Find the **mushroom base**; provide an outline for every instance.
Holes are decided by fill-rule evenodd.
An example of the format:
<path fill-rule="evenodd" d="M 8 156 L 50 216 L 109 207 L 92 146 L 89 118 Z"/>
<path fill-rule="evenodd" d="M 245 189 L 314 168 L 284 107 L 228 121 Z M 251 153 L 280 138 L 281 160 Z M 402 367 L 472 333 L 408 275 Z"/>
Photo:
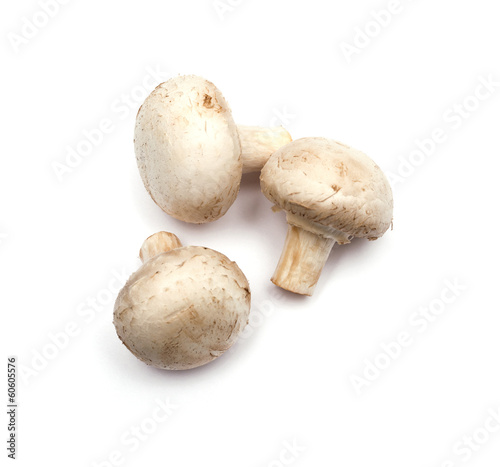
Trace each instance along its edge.
<path fill-rule="evenodd" d="M 282 127 L 267 128 L 255 126 L 238 125 L 238 129 L 241 145 L 241 155 L 243 166 L 243 173 L 260 172 L 263 167 L 271 155 L 273 153 L 281 147 L 293 141 L 287 130 Z"/>
<path fill-rule="evenodd" d="M 332 248 L 335 243 L 334 239 L 323 237 L 296 226 L 289 224 L 285 245 L 275 272 L 271 280 L 274 284 L 284 289 L 298 294 L 311 296 Z"/>

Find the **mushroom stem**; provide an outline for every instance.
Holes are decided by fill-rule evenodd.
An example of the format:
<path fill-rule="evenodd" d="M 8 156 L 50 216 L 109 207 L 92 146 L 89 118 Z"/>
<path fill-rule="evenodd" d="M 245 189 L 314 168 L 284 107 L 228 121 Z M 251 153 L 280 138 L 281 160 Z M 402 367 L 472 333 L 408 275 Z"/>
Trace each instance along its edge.
<path fill-rule="evenodd" d="M 335 242 L 333 238 L 327 238 L 308 231 L 296 226 L 289 224 L 285 245 L 275 272 L 271 280 L 274 284 L 286 290 L 303 295 L 312 295 L 315 287 L 325 263 Z"/>
<path fill-rule="evenodd" d="M 271 155 L 279 148 L 292 141 L 291 137 L 287 130 L 282 127 L 267 128 L 263 127 L 238 125 L 238 130 L 240 138 L 242 153 L 243 173 L 257 172 L 261 170 Z"/>
<path fill-rule="evenodd" d="M 152 235 L 146 239 L 141 247 L 139 255 L 142 262 L 145 263 L 150 259 L 160 254 L 161 254 L 183 246 L 177 236 L 169 232 L 161 231 Z"/>

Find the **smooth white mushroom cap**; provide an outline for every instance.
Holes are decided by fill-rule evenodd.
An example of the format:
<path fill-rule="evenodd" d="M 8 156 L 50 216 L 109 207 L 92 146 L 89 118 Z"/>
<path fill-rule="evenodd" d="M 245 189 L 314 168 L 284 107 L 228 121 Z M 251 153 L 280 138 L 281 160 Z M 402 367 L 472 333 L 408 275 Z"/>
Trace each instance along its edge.
<path fill-rule="evenodd" d="M 261 187 L 264 195 L 279 208 L 287 211 L 287 222 L 326 237 L 333 238 L 340 243 L 348 243 L 351 237 L 364 237 L 373 240 L 383 235 L 391 225 L 393 213 L 393 200 L 391 188 L 386 177 L 379 167 L 365 154 L 341 143 L 325 138 L 302 138 L 288 144 L 277 150 L 270 158 L 261 172 Z"/>
<path fill-rule="evenodd" d="M 144 102 L 137 115 L 134 144 L 138 166 L 144 184 L 154 201 L 166 212 L 176 218 L 193 223 L 201 223 L 213 221 L 224 215 L 234 201 L 238 193 L 242 171 L 241 148 L 238 132 L 229 107 L 222 94 L 213 83 L 196 76 L 179 76 L 159 85 Z"/>
<path fill-rule="evenodd" d="M 250 294 L 248 281 L 237 265 L 222 254 L 207 248 L 191 246 L 179 248 L 155 256 L 142 265 L 130 278 L 119 294 L 114 308 L 114 322 L 118 336 L 131 352 L 142 361 L 157 368 L 179 370 L 194 368 L 212 361 L 232 346 L 247 323 L 250 310 Z"/>

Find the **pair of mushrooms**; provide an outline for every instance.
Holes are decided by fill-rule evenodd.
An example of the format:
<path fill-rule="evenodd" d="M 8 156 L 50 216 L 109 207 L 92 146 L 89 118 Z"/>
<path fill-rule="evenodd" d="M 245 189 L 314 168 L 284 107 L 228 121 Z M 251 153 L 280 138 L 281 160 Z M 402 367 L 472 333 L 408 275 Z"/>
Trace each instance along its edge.
<path fill-rule="evenodd" d="M 191 223 L 211 222 L 223 216 L 235 200 L 239 189 L 242 173 L 260 171 L 261 192 L 274 204 L 273 210 L 286 212 L 288 231 L 283 251 L 272 279 L 273 284 L 295 293 L 311 296 L 334 243 L 347 244 L 353 236 L 374 240 L 382 236 L 392 223 L 393 199 L 389 183 L 380 168 L 365 154 L 341 143 L 325 138 L 302 138 L 292 142 L 289 133 L 283 128 L 263 128 L 236 125 L 228 105 L 220 91 L 210 82 L 195 76 L 185 76 L 172 79 L 158 86 L 146 100 L 138 112 L 135 133 L 135 149 L 139 170 L 146 189 L 160 208 L 173 217 Z M 232 345 L 246 323 L 250 307 L 248 282 L 237 266 L 220 253 L 199 247 L 179 248 L 181 244 L 168 233 L 160 233 L 147 240 L 141 251 L 141 258 L 147 262 L 133 275 L 119 295 L 115 308 L 115 326 L 122 341 L 142 361 L 161 368 L 176 369 L 192 368 L 211 361 Z M 196 283 L 190 298 L 180 293 L 181 283 Z"/>
<path fill-rule="evenodd" d="M 392 194 L 388 181 L 378 166 L 364 154 L 343 144 L 323 138 L 303 138 L 292 142 L 289 133 L 284 128 L 264 128 L 235 125 L 228 103 L 214 84 L 198 76 L 182 76 L 170 80 L 158 86 L 146 100 L 138 113 L 135 134 L 135 149 L 139 170 L 145 186 L 154 201 L 168 214 L 185 222 L 198 223 L 212 222 L 223 216 L 235 200 L 239 189 L 242 173 L 261 171 L 261 188 L 265 196 L 275 204 L 275 209 L 286 211 L 289 228 L 284 250 L 272 280 L 278 286 L 300 294 L 311 295 L 326 260 L 334 243 L 345 244 L 352 237 L 366 237 L 373 240 L 383 235 L 392 222 Z"/>

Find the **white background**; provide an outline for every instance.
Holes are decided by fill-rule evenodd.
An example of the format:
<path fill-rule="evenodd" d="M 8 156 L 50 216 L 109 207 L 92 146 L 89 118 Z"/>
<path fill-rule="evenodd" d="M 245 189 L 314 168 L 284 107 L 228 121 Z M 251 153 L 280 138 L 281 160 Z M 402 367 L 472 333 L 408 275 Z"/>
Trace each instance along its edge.
<path fill-rule="evenodd" d="M 490 415 L 500 409 L 500 325 L 498 302 L 498 205 L 500 89 L 497 84 L 479 100 L 473 97 L 482 79 L 500 82 L 498 10 L 494 1 L 403 0 L 387 26 L 374 26 L 372 14 L 393 5 L 387 0 L 356 1 L 222 0 L 216 10 L 212 1 L 70 1 L 33 33 L 26 21 L 44 22 L 38 1 L 4 2 L 0 16 L 2 63 L 0 94 L 2 127 L 0 242 L 2 306 L 2 355 L 16 355 L 24 370 L 19 372 L 18 465 L 107 466 L 110 457 L 121 465 L 226 466 L 381 466 L 386 467 L 499 466 L 500 432 Z M 284 124 L 294 136 L 329 136 L 366 152 L 391 176 L 395 198 L 394 229 L 377 242 L 354 241 L 348 246 L 335 246 L 312 299 L 281 292 L 269 281 L 280 254 L 286 231 L 284 215 L 272 213 L 254 175 L 244 177 L 239 197 L 225 217 L 209 225 L 188 225 L 170 218 L 152 202 L 143 187 L 135 163 L 132 140 L 135 114 L 145 95 L 171 75 L 196 73 L 214 82 L 229 101 L 236 121 L 243 124 Z M 138 250 L 144 238 L 159 230 L 173 231 L 186 243 L 216 248 L 238 263 L 252 284 L 252 318 L 247 337 L 219 360 L 196 370 L 176 373 L 151 369 L 134 358 L 118 340 L 111 322 L 118 281 L 112 278 L 139 267 Z M 67 164 L 68 147 L 76 148 L 104 119 L 113 129 L 59 180 L 53 166 Z M 412 153 L 440 128 L 447 139 L 422 158 Z M 392 357 L 379 356 L 404 331 L 412 343 Z M 150 418 L 164 400 L 177 407 L 164 421 L 153 426 Z M 375 360 L 389 368 L 367 372 L 371 379 L 357 392 L 355 382 Z M 423 322 L 415 313 L 428 306 L 441 313 Z M 449 303 L 443 305 L 439 297 L 451 282 L 459 285 L 458 292 L 444 291 Z M 342 52 L 356 38 L 359 54 Z M 465 100 L 469 111 L 461 118 L 455 113 Z M 132 441 L 134 425 L 147 440 Z M 162 79 L 151 78 L 150 69 L 161 69 Z M 367 28 L 372 37 L 362 39 L 359 31 Z M 475 447 L 466 448 L 466 436 L 471 436 Z M 8 435 L 2 422 L 2 440 Z"/>

